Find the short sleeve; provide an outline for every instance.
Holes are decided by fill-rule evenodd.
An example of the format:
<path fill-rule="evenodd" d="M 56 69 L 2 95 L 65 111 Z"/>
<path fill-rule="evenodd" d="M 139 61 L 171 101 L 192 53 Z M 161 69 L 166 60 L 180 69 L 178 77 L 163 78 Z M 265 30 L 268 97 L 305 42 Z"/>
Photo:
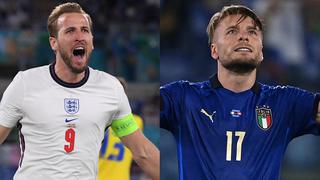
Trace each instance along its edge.
<path fill-rule="evenodd" d="M 14 127 L 21 118 L 22 118 L 23 114 L 22 108 L 24 92 L 24 85 L 22 76 L 22 72 L 19 72 L 15 77 L 11 83 L 9 85 L 5 91 L 2 98 L 0 106 L 0 124 L 6 127 L 10 128 Z"/>
<path fill-rule="evenodd" d="M 179 121 L 181 117 L 178 117 L 177 114 L 181 114 L 179 112 L 181 108 L 180 95 L 182 94 L 180 86 L 181 85 L 177 82 L 160 87 L 160 127 L 167 130 L 172 132 L 176 130 L 176 129 L 179 125 Z"/>
<path fill-rule="evenodd" d="M 290 115 L 290 119 L 291 126 L 293 130 L 293 137 L 296 137 L 305 134 L 309 134 L 320 135 L 320 126 L 316 121 L 316 114 L 319 101 L 319 94 L 314 94 L 310 92 L 296 88 L 297 89 L 291 89 L 293 90 L 289 93 L 292 95 L 293 99 L 292 107 Z"/>
<path fill-rule="evenodd" d="M 131 110 L 129 102 L 126 94 L 125 93 L 123 88 L 119 81 L 116 81 L 115 85 L 116 89 L 115 91 L 117 96 L 118 96 L 118 109 L 113 118 L 114 119 L 122 119 L 124 117 L 129 116 L 127 115 L 131 114 Z"/>
<path fill-rule="evenodd" d="M 115 80 L 114 86 L 115 88 L 115 93 L 118 98 L 118 107 L 116 113 L 114 114 L 111 126 L 116 135 L 116 136 L 120 137 L 128 135 L 132 133 L 137 130 L 138 127 L 133 119 L 133 117 L 128 99 L 123 87 L 118 80 Z"/>
<path fill-rule="evenodd" d="M 160 127 L 165 129 L 169 130 L 169 121 L 171 114 L 171 102 L 169 94 L 166 91 L 164 87 L 161 87 L 160 90 Z"/>

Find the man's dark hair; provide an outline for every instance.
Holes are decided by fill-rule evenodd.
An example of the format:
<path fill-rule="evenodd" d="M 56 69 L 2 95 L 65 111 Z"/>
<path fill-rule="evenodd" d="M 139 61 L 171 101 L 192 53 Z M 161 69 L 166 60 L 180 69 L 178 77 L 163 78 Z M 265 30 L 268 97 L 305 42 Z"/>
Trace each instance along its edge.
<path fill-rule="evenodd" d="M 239 5 L 231 5 L 229 6 L 224 6 L 221 11 L 214 14 L 211 18 L 207 27 L 208 41 L 209 45 L 211 45 L 212 41 L 213 41 L 214 33 L 218 26 L 221 21 L 222 20 L 226 17 L 232 15 L 239 15 L 237 14 L 243 15 L 239 18 L 238 23 L 241 23 L 246 17 L 250 17 L 253 19 L 254 23 L 255 26 L 258 27 L 259 30 L 263 31 L 263 27 L 262 22 L 260 19 L 252 10 L 245 6 Z"/>
<path fill-rule="evenodd" d="M 90 15 L 89 15 L 83 10 L 79 4 L 75 3 L 65 3 L 59 5 L 54 8 L 48 18 L 47 22 L 47 26 L 48 32 L 50 37 L 57 37 L 58 30 L 57 27 L 57 20 L 62 14 L 67 13 L 80 13 L 85 15 L 89 22 L 91 32 L 92 30 L 92 21 Z"/>

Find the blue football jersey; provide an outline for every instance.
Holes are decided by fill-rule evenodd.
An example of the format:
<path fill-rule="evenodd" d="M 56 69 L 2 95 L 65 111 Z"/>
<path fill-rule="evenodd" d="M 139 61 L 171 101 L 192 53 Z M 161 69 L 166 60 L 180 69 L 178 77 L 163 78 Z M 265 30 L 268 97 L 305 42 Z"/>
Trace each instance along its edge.
<path fill-rule="evenodd" d="M 191 83 L 187 81 L 179 81 L 160 87 L 161 103 L 161 127 L 172 132 L 177 142 L 177 148 L 180 180 L 273 180 L 280 179 L 281 163 L 288 144 L 293 138 L 306 134 L 320 135 L 320 125 L 315 120 L 319 96 L 295 87 L 285 86 L 268 86 L 256 82 L 252 88 L 244 92 L 236 93 L 222 87 L 215 75 L 210 80 L 196 83 Z"/>

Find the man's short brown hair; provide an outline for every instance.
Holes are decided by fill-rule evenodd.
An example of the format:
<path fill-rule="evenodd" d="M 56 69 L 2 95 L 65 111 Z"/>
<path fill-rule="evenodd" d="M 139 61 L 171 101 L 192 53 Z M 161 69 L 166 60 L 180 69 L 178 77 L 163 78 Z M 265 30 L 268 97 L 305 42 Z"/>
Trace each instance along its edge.
<path fill-rule="evenodd" d="M 62 14 L 67 13 L 79 13 L 84 14 L 87 18 L 88 19 L 91 31 L 92 31 L 92 21 L 90 15 L 87 14 L 81 7 L 78 3 L 66 3 L 58 5 L 54 8 L 48 18 L 47 22 L 47 26 L 48 32 L 50 37 L 57 37 L 58 30 L 57 27 L 57 20 Z"/>
<path fill-rule="evenodd" d="M 222 10 L 221 11 L 214 14 L 211 18 L 207 27 L 208 41 L 209 45 L 211 45 L 213 40 L 214 33 L 216 29 L 221 21 L 223 19 L 228 16 L 232 15 L 236 15 L 238 14 L 242 15 L 238 21 L 239 23 L 247 17 L 249 17 L 248 16 L 252 18 L 254 22 L 254 24 L 259 30 L 263 31 L 263 27 L 262 22 L 259 18 L 252 10 L 245 6 L 239 5 L 232 5 L 228 6 L 224 6 Z"/>

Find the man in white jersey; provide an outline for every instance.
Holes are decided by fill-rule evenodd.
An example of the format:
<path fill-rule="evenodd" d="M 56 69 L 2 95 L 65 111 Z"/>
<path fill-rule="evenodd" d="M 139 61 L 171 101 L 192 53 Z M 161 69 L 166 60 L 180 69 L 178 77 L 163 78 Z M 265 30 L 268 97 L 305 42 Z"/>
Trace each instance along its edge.
<path fill-rule="evenodd" d="M 49 65 L 32 69 L 18 73 L 3 95 L 0 107 L 0 145 L 5 139 L 13 126 L 18 125 L 20 138 L 21 156 L 18 169 L 14 177 L 15 180 L 88 180 L 97 179 L 97 168 L 99 152 L 105 128 L 111 126 L 115 133 L 132 152 L 133 158 L 151 179 L 159 179 L 159 151 L 142 133 L 138 128 L 132 116 L 130 107 L 122 86 L 116 78 L 106 73 L 94 70 L 87 66 L 90 55 L 93 49 L 92 22 L 90 17 L 77 3 L 66 3 L 58 6 L 52 11 L 48 19 L 49 42 L 56 55 L 55 62 Z"/>

